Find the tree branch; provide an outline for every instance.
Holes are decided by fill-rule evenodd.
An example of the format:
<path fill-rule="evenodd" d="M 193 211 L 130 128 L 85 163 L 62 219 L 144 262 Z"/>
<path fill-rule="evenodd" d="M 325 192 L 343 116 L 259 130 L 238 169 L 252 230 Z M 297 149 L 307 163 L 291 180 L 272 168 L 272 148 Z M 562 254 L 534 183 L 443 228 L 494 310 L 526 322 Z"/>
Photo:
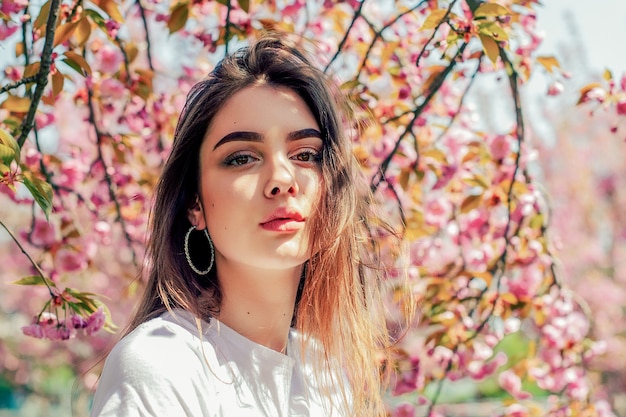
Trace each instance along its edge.
<path fill-rule="evenodd" d="M 51 296 L 54 297 L 55 295 L 52 290 L 45 277 L 44 273 L 39 266 L 31 257 L 16 237 L 6 225 L 0 219 L 0 224 L 6 231 L 21 251 L 27 258 L 33 267 L 37 272 L 46 286 Z"/>
<path fill-rule="evenodd" d="M 95 116 L 95 111 L 93 103 L 93 93 L 91 89 L 87 87 L 88 97 L 89 121 L 95 130 L 97 145 L 97 160 L 102 165 L 104 172 L 104 179 L 107 184 L 109 192 L 109 197 L 115 206 L 116 216 L 116 221 L 120 223 L 124 236 L 131 250 L 133 263 L 137 265 L 136 255 L 132 245 L 133 242 L 131 237 L 127 230 L 126 222 L 122 215 L 120 202 L 118 200 L 114 190 L 114 185 L 110 175 L 108 172 L 108 167 L 104 159 L 102 151 L 102 141 L 103 135 L 101 131 L 99 130 Z"/>
<path fill-rule="evenodd" d="M 418 66 L 422 57 L 426 50 L 426 47 L 431 43 L 435 36 L 439 28 L 447 18 L 451 12 L 451 11 L 457 0 L 453 0 L 449 5 L 445 15 L 442 18 L 434 29 L 430 37 L 420 52 L 417 58 L 416 59 L 415 65 Z"/>
<path fill-rule="evenodd" d="M 23 78 L 12 83 L 6 85 L 1 88 L 0 89 L 0 94 L 7 92 L 18 87 L 22 85 L 31 83 L 36 81 L 38 77 L 37 78 L 37 74 L 32 76 Z"/>
<path fill-rule="evenodd" d="M 136 5 L 138 6 L 145 33 L 146 41 L 146 50 L 149 67 L 154 72 L 153 59 L 151 53 L 151 40 L 150 40 L 148 24 L 144 8 L 140 0 L 136 0 Z"/>
<path fill-rule="evenodd" d="M 357 76 L 362 73 L 363 69 L 365 66 L 371 52 L 371 51 L 379 38 L 382 38 L 382 32 L 396 23 L 400 19 L 404 16 L 414 11 L 428 2 L 427 0 L 423 0 L 411 8 L 399 14 L 393 19 L 387 23 L 380 29 L 376 31 L 371 23 L 366 19 L 365 19 L 368 23 L 374 32 L 374 37 L 370 43 L 366 52 L 364 55 L 358 70 L 357 72 Z"/>
<path fill-rule="evenodd" d="M 230 19 L 230 15 L 232 7 L 232 0 L 227 0 L 227 11 L 225 19 L 225 25 L 224 30 L 225 28 L 224 42 L 225 50 L 224 55 L 227 56 L 229 52 L 229 42 L 231 33 L 230 30 L 231 24 Z"/>
<path fill-rule="evenodd" d="M 415 122 L 425 109 L 439 89 L 456 64 L 456 57 L 461 56 L 467 45 L 467 43 L 463 43 L 446 68 L 436 77 L 428 88 L 428 93 L 421 104 L 412 112 L 413 116 L 402 133 L 401 133 L 392 150 L 383 161 L 377 174 L 372 178 L 371 189 L 374 193 L 382 181 L 385 181 L 385 174 L 394 155 L 398 149 L 402 141 L 411 130 Z"/>
<path fill-rule="evenodd" d="M 467 85 L 461 96 L 457 109 L 450 119 L 448 124 L 434 142 L 439 142 L 442 138 L 449 130 L 451 128 L 462 109 L 465 100 L 480 70 L 481 61 L 485 53 L 481 53 L 481 55 L 478 59 L 478 63 L 476 68 L 474 72 L 473 72 Z"/>
<path fill-rule="evenodd" d="M 323 70 L 326 74 L 329 68 L 339 55 L 343 49 L 351 31 L 357 19 L 361 16 L 362 10 L 366 0 L 362 0 L 359 6 L 355 11 L 355 13 L 345 33 L 343 38 L 338 45 L 337 51 L 335 53 Z"/>
<path fill-rule="evenodd" d="M 28 112 L 21 125 L 20 133 L 17 139 L 18 146 L 22 147 L 28 135 L 33 128 L 35 115 L 45 88 L 48 82 L 48 77 L 52 62 L 52 52 L 54 45 L 54 37 L 57 19 L 61 3 L 61 0 L 51 0 L 49 13 L 46 26 L 46 35 L 43 50 L 41 56 L 41 62 L 39 70 L 36 76 L 36 86 Z"/>

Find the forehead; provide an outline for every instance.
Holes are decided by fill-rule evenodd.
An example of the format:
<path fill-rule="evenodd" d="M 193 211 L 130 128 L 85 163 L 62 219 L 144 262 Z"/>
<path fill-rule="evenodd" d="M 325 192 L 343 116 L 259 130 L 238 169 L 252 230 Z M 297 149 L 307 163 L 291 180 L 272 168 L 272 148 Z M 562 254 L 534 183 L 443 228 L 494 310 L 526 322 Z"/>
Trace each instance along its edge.
<path fill-rule="evenodd" d="M 234 131 L 249 131 L 264 134 L 273 132 L 284 133 L 307 128 L 314 128 L 319 130 L 318 124 L 309 108 L 302 98 L 292 90 L 284 87 L 275 87 L 263 84 L 244 88 L 236 93 L 226 101 L 222 107 L 216 114 L 205 135 L 205 142 L 216 143 L 223 136 Z"/>

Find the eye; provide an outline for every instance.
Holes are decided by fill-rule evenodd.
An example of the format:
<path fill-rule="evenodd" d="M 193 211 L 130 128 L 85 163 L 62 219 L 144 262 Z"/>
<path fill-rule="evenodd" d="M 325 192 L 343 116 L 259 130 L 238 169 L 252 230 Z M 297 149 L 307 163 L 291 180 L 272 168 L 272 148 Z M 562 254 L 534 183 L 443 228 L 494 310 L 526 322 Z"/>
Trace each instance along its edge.
<path fill-rule="evenodd" d="M 258 159 L 251 155 L 247 154 L 236 153 L 227 157 L 225 161 L 224 160 L 224 165 L 231 166 L 242 166 L 253 162 Z"/>
<path fill-rule="evenodd" d="M 311 149 L 306 149 L 300 152 L 299 152 L 292 157 L 292 159 L 303 162 L 318 162 L 321 160 L 321 156 L 319 152 L 319 151 Z"/>

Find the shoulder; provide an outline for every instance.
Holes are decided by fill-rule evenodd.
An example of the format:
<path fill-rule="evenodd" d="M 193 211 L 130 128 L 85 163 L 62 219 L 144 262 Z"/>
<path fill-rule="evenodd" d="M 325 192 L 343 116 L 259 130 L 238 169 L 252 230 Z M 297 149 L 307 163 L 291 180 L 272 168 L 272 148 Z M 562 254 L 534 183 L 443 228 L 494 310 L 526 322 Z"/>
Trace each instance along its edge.
<path fill-rule="evenodd" d="M 123 365 L 126 369 L 141 370 L 136 368 L 150 367 L 145 371 L 153 371 L 160 368 L 183 364 L 187 362 L 195 362 L 199 359 L 195 353 L 202 342 L 197 331 L 194 333 L 190 327 L 189 317 L 178 315 L 174 316 L 167 314 L 144 323 L 135 329 L 121 340 L 114 348 L 107 359 L 107 364 L 117 362 Z"/>
<path fill-rule="evenodd" d="M 97 416 L 190 415 L 207 415 L 203 400 L 194 395 L 198 390 L 210 388 L 211 382 L 204 370 L 204 361 L 213 356 L 210 351 L 211 344 L 203 343 L 198 332 L 193 333 L 192 318 L 186 315 L 174 316 L 167 314 L 144 323 L 120 340 L 107 357 L 94 399 L 92 414 Z"/>

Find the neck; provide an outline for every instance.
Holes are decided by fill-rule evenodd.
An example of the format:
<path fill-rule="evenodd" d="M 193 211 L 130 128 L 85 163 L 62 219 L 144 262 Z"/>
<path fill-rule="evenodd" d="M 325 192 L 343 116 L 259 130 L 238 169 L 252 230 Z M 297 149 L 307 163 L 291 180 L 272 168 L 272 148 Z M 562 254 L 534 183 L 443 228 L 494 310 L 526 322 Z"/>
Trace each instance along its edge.
<path fill-rule="evenodd" d="M 222 301 L 218 318 L 224 324 L 251 340 L 276 351 L 284 353 L 286 346 L 295 305 L 295 301 L 301 272 L 301 267 L 284 270 L 260 270 L 241 265 L 225 264 L 221 262 L 218 267 L 218 278 L 222 293 Z"/>

